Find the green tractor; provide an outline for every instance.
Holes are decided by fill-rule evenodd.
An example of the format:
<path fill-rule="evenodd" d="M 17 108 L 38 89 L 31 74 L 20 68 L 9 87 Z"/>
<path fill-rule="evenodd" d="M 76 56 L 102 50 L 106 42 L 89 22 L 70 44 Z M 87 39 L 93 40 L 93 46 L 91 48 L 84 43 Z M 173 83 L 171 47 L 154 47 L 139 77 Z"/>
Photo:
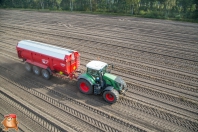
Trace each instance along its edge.
<path fill-rule="evenodd" d="M 77 83 L 78 87 L 82 93 L 87 94 L 93 94 L 97 95 L 99 94 L 103 94 L 103 98 L 109 103 L 115 103 L 119 98 L 119 94 L 123 94 L 127 90 L 126 85 L 126 84 L 122 79 L 121 77 L 110 74 L 110 71 L 107 71 L 107 67 L 108 67 L 107 63 L 106 63 L 99 61 L 91 61 L 86 65 L 87 69 L 86 73 L 81 74 L 78 78 L 78 82 Z M 113 66 L 112 67 L 113 69 Z"/>

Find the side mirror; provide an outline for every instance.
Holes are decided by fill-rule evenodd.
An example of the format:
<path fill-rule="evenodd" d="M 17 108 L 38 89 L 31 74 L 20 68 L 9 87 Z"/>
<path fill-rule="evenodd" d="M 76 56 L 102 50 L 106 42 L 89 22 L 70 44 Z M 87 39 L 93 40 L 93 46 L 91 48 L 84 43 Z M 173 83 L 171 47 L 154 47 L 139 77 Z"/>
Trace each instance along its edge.
<path fill-rule="evenodd" d="M 109 67 L 111 66 L 111 68 L 106 72 L 111 73 L 111 70 L 114 69 L 114 65 L 113 64 L 109 64 L 108 68 Z"/>
<path fill-rule="evenodd" d="M 104 75 L 102 70 L 100 73 L 102 76 Z"/>
<path fill-rule="evenodd" d="M 114 66 L 115 65 L 111 64 L 113 70 L 114 67 Z"/>

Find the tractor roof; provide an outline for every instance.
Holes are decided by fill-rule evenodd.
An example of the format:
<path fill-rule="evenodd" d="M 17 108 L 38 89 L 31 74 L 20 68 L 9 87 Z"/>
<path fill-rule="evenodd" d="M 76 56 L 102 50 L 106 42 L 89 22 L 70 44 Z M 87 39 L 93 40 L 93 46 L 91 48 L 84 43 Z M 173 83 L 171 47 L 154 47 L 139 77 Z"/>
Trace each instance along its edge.
<path fill-rule="evenodd" d="M 106 66 L 107 66 L 107 63 L 102 62 L 100 61 L 96 61 L 94 60 L 90 62 L 86 65 L 89 69 L 90 68 L 96 70 L 100 70 Z"/>

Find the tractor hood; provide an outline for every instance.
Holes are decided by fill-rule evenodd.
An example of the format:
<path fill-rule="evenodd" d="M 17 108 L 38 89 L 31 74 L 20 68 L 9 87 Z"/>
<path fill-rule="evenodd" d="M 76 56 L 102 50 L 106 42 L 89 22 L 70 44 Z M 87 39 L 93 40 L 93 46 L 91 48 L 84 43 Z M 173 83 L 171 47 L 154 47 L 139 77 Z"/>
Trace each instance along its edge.
<path fill-rule="evenodd" d="M 105 73 L 104 76 L 106 78 L 107 78 L 111 80 L 115 80 L 117 76 L 114 75 L 109 73 Z"/>
<path fill-rule="evenodd" d="M 125 87 L 126 87 L 126 83 L 125 82 L 121 77 L 117 76 L 115 80 L 116 82 Z"/>
<path fill-rule="evenodd" d="M 104 77 L 109 79 L 110 80 L 115 81 L 120 88 L 122 88 L 126 87 L 126 83 L 125 82 L 121 77 L 117 76 L 114 75 L 109 73 L 105 73 L 104 76 Z"/>

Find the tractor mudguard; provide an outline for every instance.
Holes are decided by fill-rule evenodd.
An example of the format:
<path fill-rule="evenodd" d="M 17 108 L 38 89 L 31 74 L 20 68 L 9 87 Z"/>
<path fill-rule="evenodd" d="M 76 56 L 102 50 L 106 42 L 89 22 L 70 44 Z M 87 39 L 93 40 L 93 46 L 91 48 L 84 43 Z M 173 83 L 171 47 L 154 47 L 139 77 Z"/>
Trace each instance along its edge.
<path fill-rule="evenodd" d="M 106 91 L 110 91 L 115 88 L 111 86 L 106 87 L 103 91 L 103 92 Z"/>
<path fill-rule="evenodd" d="M 81 74 L 77 79 L 77 80 L 81 79 L 85 79 L 86 80 L 93 86 L 95 83 L 94 79 L 90 76 L 85 73 L 83 74 Z"/>

